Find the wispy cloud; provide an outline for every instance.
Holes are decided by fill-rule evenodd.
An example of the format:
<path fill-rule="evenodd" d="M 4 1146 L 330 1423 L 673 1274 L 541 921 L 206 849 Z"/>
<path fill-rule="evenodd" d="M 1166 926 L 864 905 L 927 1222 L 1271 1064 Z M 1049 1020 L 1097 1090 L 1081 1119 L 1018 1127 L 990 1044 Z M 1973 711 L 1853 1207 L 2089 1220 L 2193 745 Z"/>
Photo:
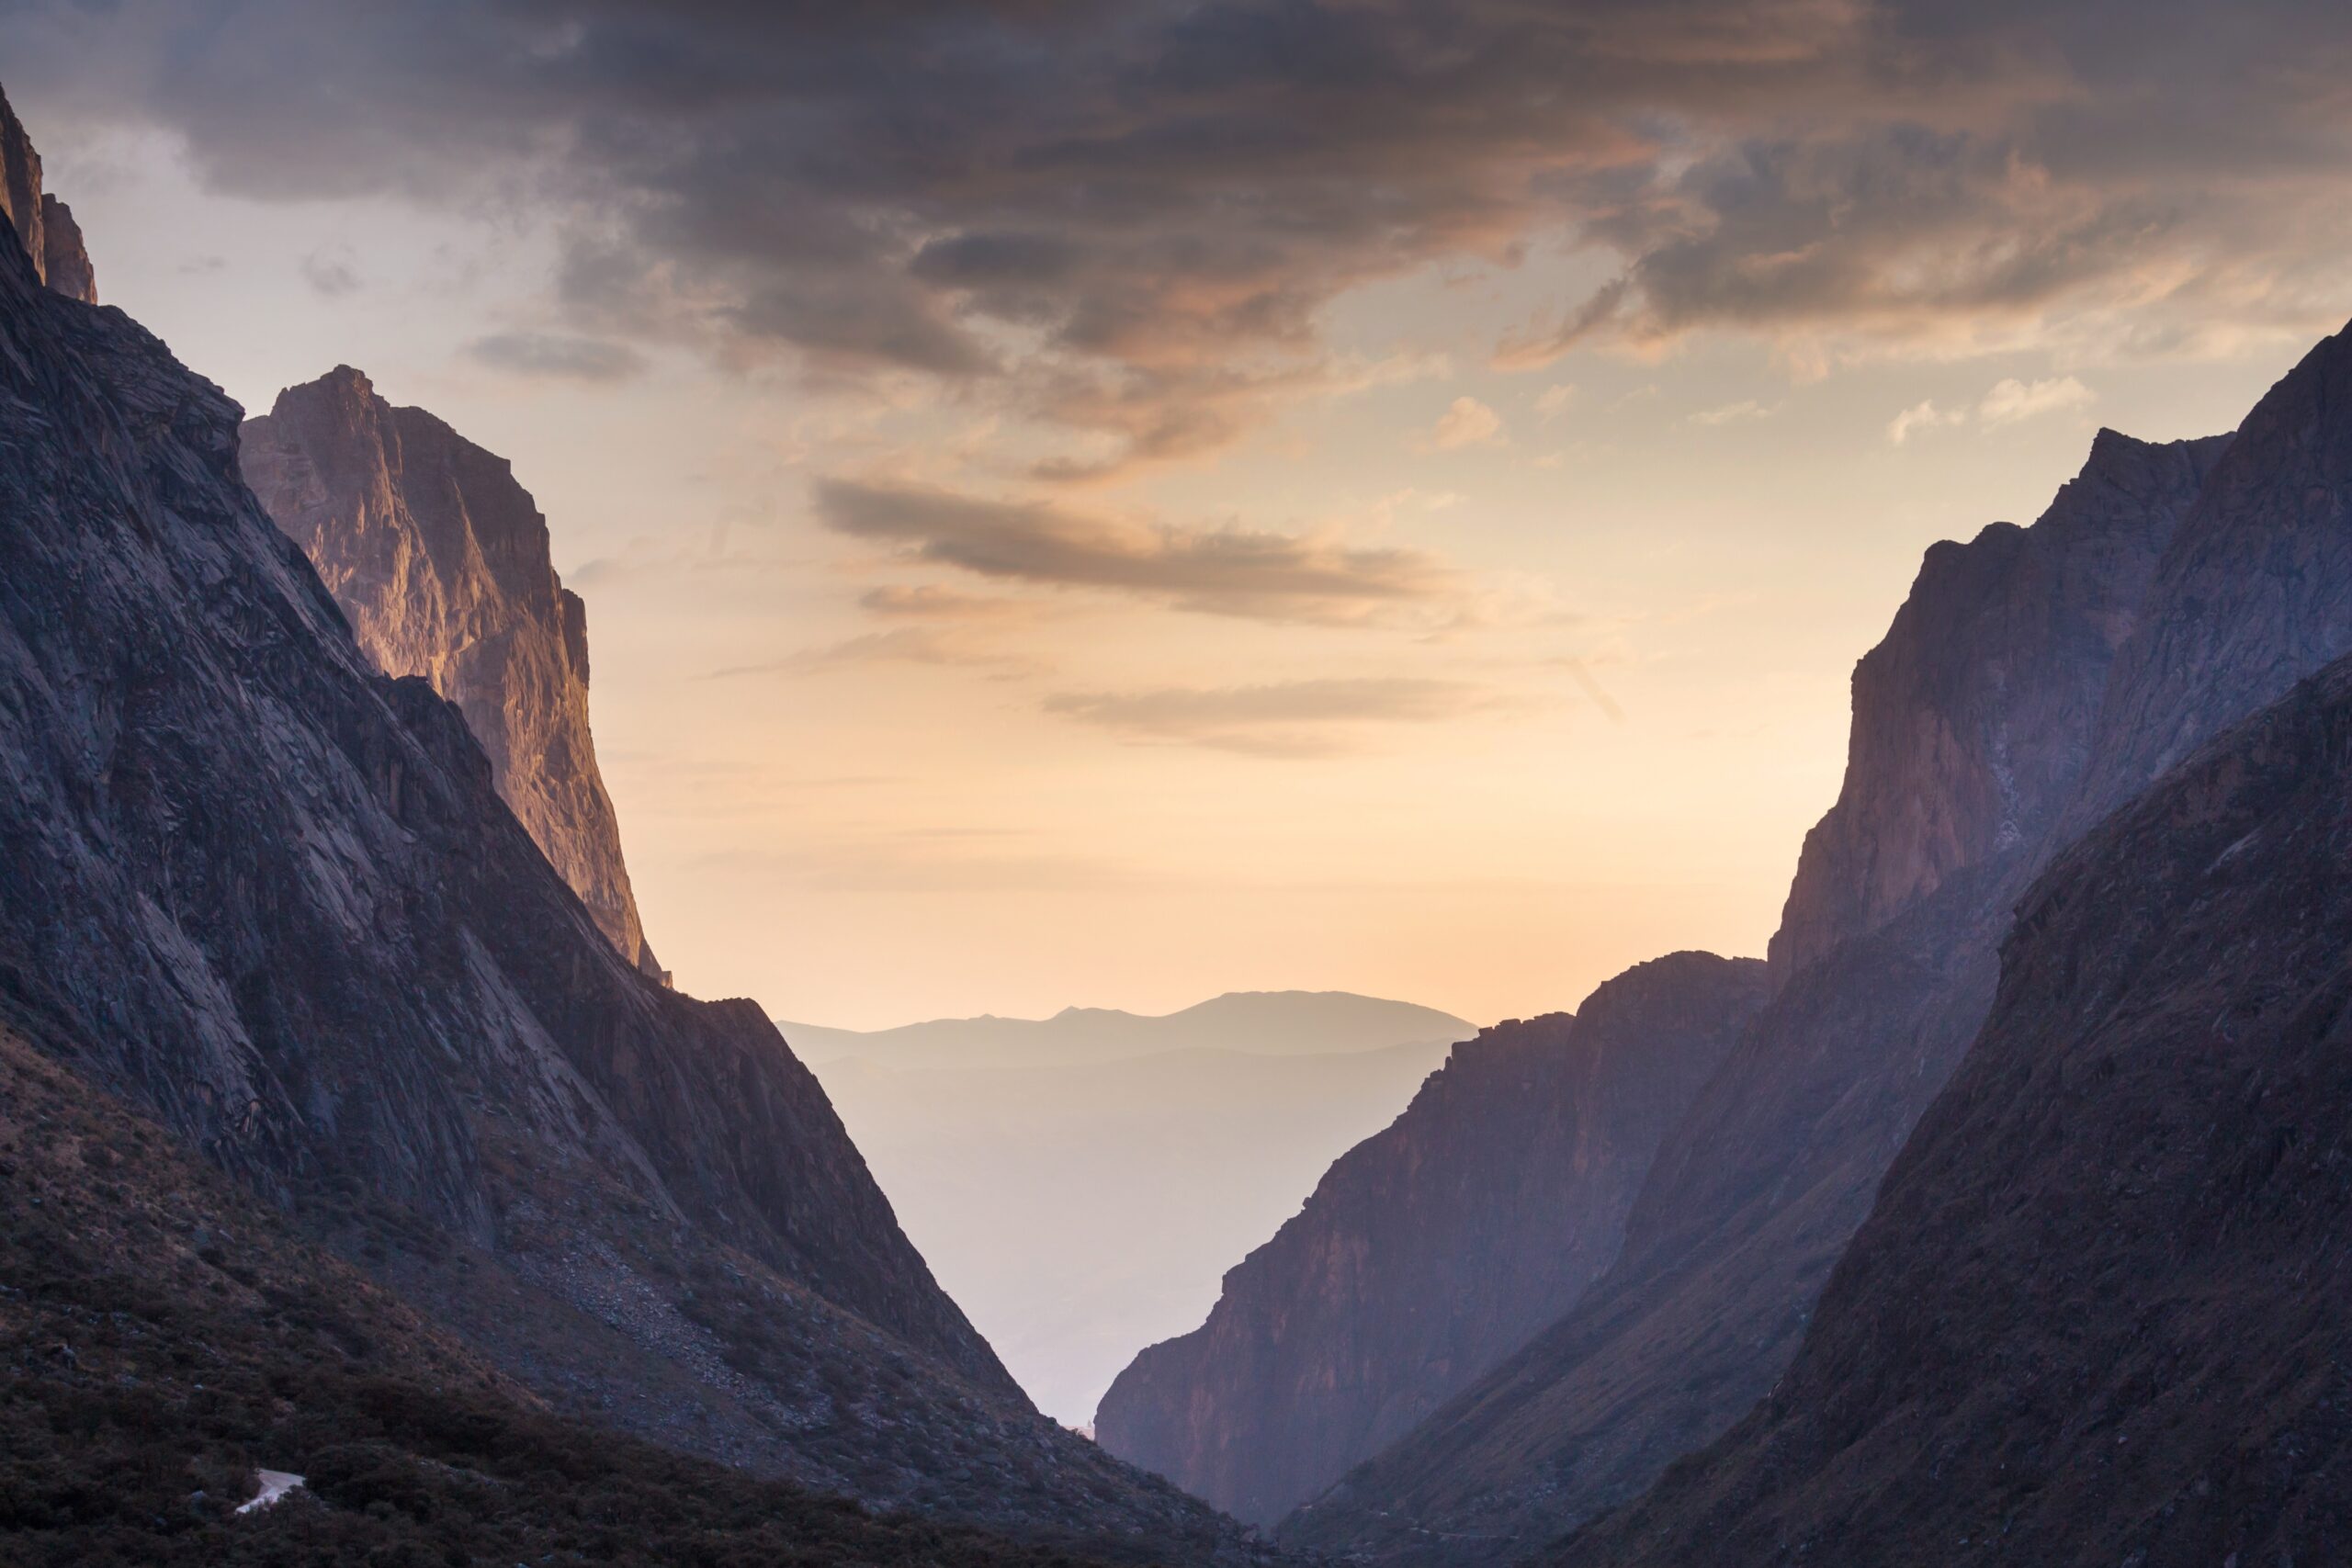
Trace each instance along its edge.
<path fill-rule="evenodd" d="M 298 265 L 300 275 L 314 292 L 328 298 L 338 298 L 356 292 L 363 286 L 356 258 L 345 246 L 319 248 L 305 255 Z"/>
<path fill-rule="evenodd" d="M 1438 451 L 1453 451 L 1465 448 L 1496 446 L 1505 444 L 1503 422 L 1495 410 L 1473 397 L 1464 396 L 1456 398 L 1430 432 L 1429 445 Z"/>
<path fill-rule="evenodd" d="M 2095 394 L 2075 376 L 2028 382 L 2009 378 L 1996 384 L 1978 404 L 1978 416 L 1984 427 L 1993 428 L 2055 412 L 2082 407 L 2095 400 Z"/>
<path fill-rule="evenodd" d="M 775 660 L 727 667 L 709 672 L 712 680 L 760 675 L 818 675 L 858 667 L 895 663 L 986 670 L 1003 679 L 1035 672 L 1041 667 L 1033 660 L 974 644 L 950 633 L 926 626 L 902 626 L 802 649 Z"/>
<path fill-rule="evenodd" d="M 1035 502 L 983 500 L 949 491 L 831 479 L 817 487 L 817 513 L 827 526 L 847 536 L 899 547 L 910 558 L 988 577 L 1065 589 L 1088 589 L 1128 594 L 1193 611 L 1280 622 L 1351 624 L 1400 615 L 1442 613 L 1465 591 L 1461 575 L 1430 554 L 1402 548 L 1353 547 L 1334 538 L 1232 527 L 1204 528 L 1147 524 Z"/>
<path fill-rule="evenodd" d="M 467 343 L 463 352 L 475 362 L 510 374 L 596 383 L 622 381 L 641 372 L 646 365 L 642 354 L 625 344 L 572 335 L 529 333 L 509 333 L 484 336 Z"/>
<path fill-rule="evenodd" d="M 1901 411 L 1888 424 L 1886 434 L 1891 444 L 1905 445 L 1913 432 L 1966 424 L 1973 419 L 1984 429 L 1993 429 L 2047 414 L 2084 407 L 2096 400 L 2096 394 L 2078 378 L 2071 376 L 2027 382 L 2015 378 L 1999 380 L 1973 406 L 1940 407 L 1929 399 Z"/>
<path fill-rule="evenodd" d="M 1770 416 L 1775 411 L 1754 400 L 1747 400 L 1698 412 L 1689 416 L 1690 423 L 1705 426 L 1718 426 L 1763 419 Z"/>
<path fill-rule="evenodd" d="M 1184 744 L 1271 758 L 1317 758 L 1360 750 L 1370 727 L 1437 723 L 1495 708 L 1503 700 L 1491 689 L 1460 681 L 1396 677 L 1363 677 L 1304 680 L 1217 688 L 1170 687 L 1127 692 L 1063 692 L 1046 697 L 1046 711 L 1148 742 Z"/>

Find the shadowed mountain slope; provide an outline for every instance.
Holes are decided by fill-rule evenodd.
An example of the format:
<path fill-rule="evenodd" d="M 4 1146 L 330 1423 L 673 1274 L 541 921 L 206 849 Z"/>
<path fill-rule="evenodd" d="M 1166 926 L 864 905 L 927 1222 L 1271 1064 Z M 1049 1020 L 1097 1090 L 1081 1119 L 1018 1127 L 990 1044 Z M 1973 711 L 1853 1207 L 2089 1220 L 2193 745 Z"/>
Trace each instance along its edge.
<path fill-rule="evenodd" d="M 1283 1539 L 1304 1546 L 1435 1562 L 1483 1561 L 1525 1550 L 1645 1487 L 1669 1461 L 1720 1435 L 1762 1395 L 1787 1363 L 1830 1267 L 1865 1215 L 1879 1179 L 1980 1025 L 1993 992 L 1998 939 L 2087 768 L 2105 689 L 2177 528 L 2226 445 L 2220 439 L 2154 446 L 2103 431 L 2085 468 L 2030 529 L 1994 525 L 1969 544 L 1936 546 L 1886 639 L 1857 668 L 1853 742 L 1841 799 L 1809 839 L 1774 953 L 1775 996 L 1662 1146 L 1634 1204 L 1618 1263 L 1569 1313 L 1398 1443 L 1284 1523 Z"/>
<path fill-rule="evenodd" d="M 1645 964 L 1599 987 L 1578 1013 L 1504 1024 L 1460 1045 L 1399 1119 L 1335 1163 L 1300 1213 L 1226 1276 L 1224 1293 L 1200 1330 L 1146 1349 L 1105 1394 L 1095 1422 L 1099 1441 L 1246 1519 L 1271 1522 L 1396 1437 L 1568 1307 L 1616 1256 L 1628 1208 L 1657 1146 L 1766 997 L 1764 965 L 1692 952 Z"/>
<path fill-rule="evenodd" d="M 1562 1556 L 1577 1566 L 1711 1561 L 1921 1564 L 1972 1561 L 2170 1565 L 2334 1561 L 2352 1526 L 2351 1168 L 2342 1145 L 2352 1106 L 2352 663 L 2339 663 L 2209 747 L 2056 862 L 2022 902 L 1984 1031 L 1890 1172 L 1870 1219 L 1838 1266 L 1799 1356 L 1770 1396 L 1713 1449 L 1677 1465 L 1645 1498 L 1586 1530 Z"/>
<path fill-rule="evenodd" d="M 558 1407 L 582 1410 L 663 1441 L 874 1501 L 982 1516 L 1029 1530 L 1152 1536 L 1170 1557 L 1232 1551 L 1230 1527 L 1037 1416 L 904 1238 L 818 1085 L 751 1003 L 701 1003 L 662 989 L 622 959 L 493 789 L 489 763 L 458 712 L 423 682 L 377 672 L 310 566 L 238 479 L 238 409 L 125 316 L 44 290 L 12 229 L 0 238 L 0 1016 L 144 1110 Z"/>
<path fill-rule="evenodd" d="M 282 1217 L 183 1149 L 170 1134 L 0 1028 L 0 1557 L 18 1568 L 221 1568 L 296 1562 L 604 1562 L 640 1568 L 699 1562 L 983 1565 L 1069 1562 L 1060 1552 L 905 1517 L 873 1517 L 851 1505 L 624 1438 L 600 1424 L 559 1417 L 392 1296 L 290 1233 Z M 262 1466 L 302 1478 L 277 1505 L 243 1514 Z"/>

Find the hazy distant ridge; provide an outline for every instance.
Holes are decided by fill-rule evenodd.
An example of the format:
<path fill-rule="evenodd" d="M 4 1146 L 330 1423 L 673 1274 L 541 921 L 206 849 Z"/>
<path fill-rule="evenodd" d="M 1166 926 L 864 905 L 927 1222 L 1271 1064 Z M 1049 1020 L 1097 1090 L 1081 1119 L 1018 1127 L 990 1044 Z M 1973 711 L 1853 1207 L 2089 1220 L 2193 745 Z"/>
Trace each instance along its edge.
<path fill-rule="evenodd" d="M 1230 992 L 1168 1015 L 1148 1016 L 1113 1009 L 1069 1008 L 1042 1021 L 984 1017 L 922 1021 L 875 1032 L 776 1021 L 800 1057 L 813 1064 L 852 1059 L 890 1068 L 1049 1066 L 1119 1059 L 1179 1050 L 1219 1050 L 1261 1055 L 1310 1055 L 1363 1052 L 1407 1044 L 1449 1043 L 1476 1034 L 1476 1025 L 1438 1010 L 1344 991 Z"/>

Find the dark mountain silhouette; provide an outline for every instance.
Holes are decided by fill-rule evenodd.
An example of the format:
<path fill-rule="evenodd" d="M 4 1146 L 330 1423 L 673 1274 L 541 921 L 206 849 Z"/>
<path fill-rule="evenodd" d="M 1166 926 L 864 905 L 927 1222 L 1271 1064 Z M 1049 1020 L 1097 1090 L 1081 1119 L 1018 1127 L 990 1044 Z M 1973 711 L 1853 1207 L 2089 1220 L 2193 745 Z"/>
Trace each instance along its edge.
<path fill-rule="evenodd" d="M 1645 1497 L 1579 1535 L 1559 1560 L 1589 1565 L 1722 1562 L 2131 1563 L 2134 1565 L 2335 1562 L 2352 1527 L 2351 1169 L 2342 1149 L 2352 1098 L 2352 661 L 2344 661 L 2211 744 L 2055 862 L 2021 903 L 1992 1013 L 1960 1069 L 1894 1163 L 1871 1214 L 1834 1272 L 1802 1349 L 1770 1396 L 1713 1449 L 1675 1466 Z"/>
<path fill-rule="evenodd" d="M 553 571 L 547 523 L 505 461 L 467 441 L 424 410 L 390 406 L 359 372 L 344 366 L 317 380 L 281 391 L 268 415 L 247 419 L 240 434 L 240 473 L 273 518 L 305 551 L 368 653 L 387 674 L 423 677 L 458 707 L 489 759 L 496 789 L 624 956 L 650 973 L 661 974 L 645 940 L 622 853 L 617 821 L 596 763 L 589 723 L 586 610 Z"/>
<path fill-rule="evenodd" d="M 1460 1045 L 1397 1121 L 1334 1164 L 1301 1213 L 1226 1276 L 1224 1293 L 1200 1330 L 1146 1349 L 1104 1396 L 1096 1419 L 1097 1440 L 1247 1520 L 1271 1523 L 1395 1438 L 1568 1308 L 1615 1257 L 1632 1199 L 1657 1147 L 1767 996 L 1763 964 L 1684 953 L 1642 965 L 1600 987 L 1577 1013 L 1502 1025 Z"/>
<path fill-rule="evenodd" d="M 237 408 L 125 316 L 48 291 L 12 227 L 0 251 L 0 1018 L 153 1117 L 549 1402 L 682 1447 L 831 1490 L 1065 1534 L 1148 1534 L 1171 1557 L 1233 1551 L 1230 1528 L 1036 1415 L 909 1245 L 815 1081 L 751 1003 L 701 1003 L 661 988 L 618 954 L 493 788 L 490 765 L 462 717 L 424 681 L 378 672 L 310 565 L 239 480 Z"/>
<path fill-rule="evenodd" d="M 592 1422 L 561 1417 L 395 1297 L 293 1233 L 281 1215 L 187 1152 L 175 1136 L 0 1027 L 0 1553 L 13 1568 L 260 1568 L 260 1564 L 599 1562 L 639 1568 L 711 1562 L 1045 1567 L 1073 1561 L 1060 1551 L 906 1516 L 874 1517 L 838 1499 L 672 1452 Z M 269 1508 L 239 1512 L 259 1491 L 259 1468 L 282 1469 L 301 1482 Z"/>
<path fill-rule="evenodd" d="M 2045 855 L 2089 766 L 2105 687 L 2137 627 L 2165 548 L 2225 446 L 2220 439 L 2155 446 L 2102 431 L 2085 468 L 2030 529 L 1995 525 L 1969 544 L 1936 546 L 1886 639 L 1858 667 L 1849 774 L 1838 803 L 1808 840 L 1773 953 L 1777 994 L 1666 1141 L 1634 1203 L 1619 1260 L 1571 1311 L 1400 1441 L 1284 1524 L 1283 1539 L 1305 1546 L 1439 1562 L 1475 1561 L 1527 1549 L 1645 1487 L 1669 1461 L 1717 1437 L 1760 1398 L 1788 1362 L 1829 1269 L 1865 1214 L 1883 1171 L 1963 1052 L 1989 1006 L 2010 908 Z"/>

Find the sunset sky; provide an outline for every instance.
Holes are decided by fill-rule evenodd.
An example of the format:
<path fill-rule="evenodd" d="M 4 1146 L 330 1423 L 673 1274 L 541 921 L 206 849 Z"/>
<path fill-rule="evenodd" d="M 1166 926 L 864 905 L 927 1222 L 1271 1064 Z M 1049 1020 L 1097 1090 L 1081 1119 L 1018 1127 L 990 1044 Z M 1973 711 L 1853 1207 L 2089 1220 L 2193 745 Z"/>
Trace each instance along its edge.
<path fill-rule="evenodd" d="M 18 1 L 0 13 L 0 73 L 87 234 L 101 291 L 251 408 L 341 362 L 511 459 L 548 515 L 559 569 L 589 603 L 596 735 L 651 942 L 685 988 L 843 1027 L 1092 1004 L 1161 1012 L 1228 988 L 1341 988 L 1407 998 L 1481 1021 L 1564 1008 L 1624 964 L 1679 946 L 1760 953 L 1806 828 L 1837 794 L 1851 663 L 1883 631 L 1928 542 L 2037 513 L 2104 423 L 2152 439 L 2217 432 L 2352 307 L 2352 28 L 2324 6 L 2181 6 L 1871 5 L 1853 0 L 1636 3 L 761 6 L 594 0 L 338 8 L 332 26 L 300 0 Z"/>

